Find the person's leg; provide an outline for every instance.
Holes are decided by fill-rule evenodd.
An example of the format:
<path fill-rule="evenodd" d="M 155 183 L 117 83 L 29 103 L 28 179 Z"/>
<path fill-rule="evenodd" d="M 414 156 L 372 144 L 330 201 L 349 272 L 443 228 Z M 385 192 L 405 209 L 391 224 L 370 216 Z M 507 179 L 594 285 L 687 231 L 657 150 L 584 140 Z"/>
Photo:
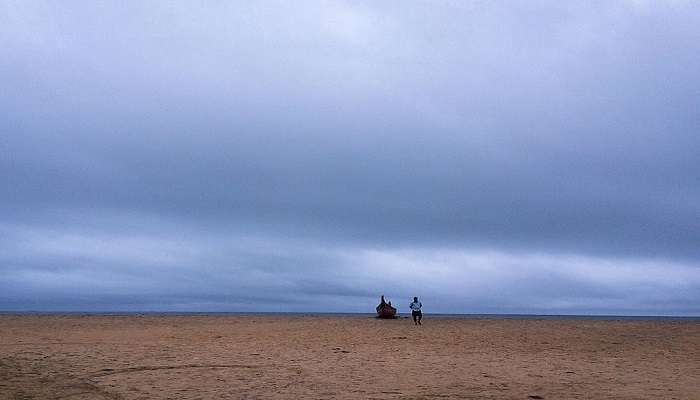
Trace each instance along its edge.
<path fill-rule="evenodd" d="M 419 313 L 417 317 L 417 321 L 418 325 L 422 325 L 421 321 L 422 319 L 422 313 Z"/>
<path fill-rule="evenodd" d="M 417 318 L 417 313 L 413 312 L 412 313 L 413 320 L 415 325 L 418 325 Z"/>

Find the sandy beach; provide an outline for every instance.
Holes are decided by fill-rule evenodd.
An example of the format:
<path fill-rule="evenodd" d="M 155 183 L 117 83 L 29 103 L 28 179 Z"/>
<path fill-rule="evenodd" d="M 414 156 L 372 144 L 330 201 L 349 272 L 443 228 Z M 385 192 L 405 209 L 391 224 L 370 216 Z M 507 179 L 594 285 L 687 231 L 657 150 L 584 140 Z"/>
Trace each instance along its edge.
<path fill-rule="evenodd" d="M 407 319 L 379 320 L 363 316 L 340 317 L 296 316 L 16 316 L 0 316 L 0 399 L 288 399 L 292 398 L 361 399 L 700 399 L 700 323 L 691 321 L 518 320 L 427 318 L 420 328 Z"/>

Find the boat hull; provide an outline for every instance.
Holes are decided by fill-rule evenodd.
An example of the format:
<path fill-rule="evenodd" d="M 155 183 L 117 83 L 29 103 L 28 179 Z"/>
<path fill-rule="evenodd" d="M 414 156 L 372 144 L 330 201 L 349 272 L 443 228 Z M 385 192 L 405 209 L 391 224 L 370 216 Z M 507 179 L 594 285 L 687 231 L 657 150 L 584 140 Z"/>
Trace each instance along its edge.
<path fill-rule="evenodd" d="M 396 308 L 386 305 L 382 307 L 377 307 L 377 317 L 380 318 L 390 319 L 396 317 Z"/>

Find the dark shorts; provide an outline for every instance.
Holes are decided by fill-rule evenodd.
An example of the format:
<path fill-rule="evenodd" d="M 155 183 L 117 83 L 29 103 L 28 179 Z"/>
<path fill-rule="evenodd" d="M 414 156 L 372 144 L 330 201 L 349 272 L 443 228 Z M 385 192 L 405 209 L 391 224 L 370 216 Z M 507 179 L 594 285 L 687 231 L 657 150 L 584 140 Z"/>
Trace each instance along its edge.
<path fill-rule="evenodd" d="M 422 316 L 422 311 L 412 311 L 412 316 L 416 317 L 417 316 Z"/>

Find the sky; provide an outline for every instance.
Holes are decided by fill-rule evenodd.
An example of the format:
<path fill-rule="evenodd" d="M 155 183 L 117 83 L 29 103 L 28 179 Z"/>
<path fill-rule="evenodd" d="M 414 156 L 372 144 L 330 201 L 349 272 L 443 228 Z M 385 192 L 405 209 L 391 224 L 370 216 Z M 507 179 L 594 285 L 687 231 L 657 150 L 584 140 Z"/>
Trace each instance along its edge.
<path fill-rule="evenodd" d="M 426 313 L 518 313 L 700 316 L 700 24 L 700 3 L 693 1 L 322 1 L 198 2 L 82 1 L 48 2 L 11 0 L 0 2 L 0 311 L 191 311 L 372 312 L 382 293 L 405 313 L 413 296 L 420 296 Z"/>

